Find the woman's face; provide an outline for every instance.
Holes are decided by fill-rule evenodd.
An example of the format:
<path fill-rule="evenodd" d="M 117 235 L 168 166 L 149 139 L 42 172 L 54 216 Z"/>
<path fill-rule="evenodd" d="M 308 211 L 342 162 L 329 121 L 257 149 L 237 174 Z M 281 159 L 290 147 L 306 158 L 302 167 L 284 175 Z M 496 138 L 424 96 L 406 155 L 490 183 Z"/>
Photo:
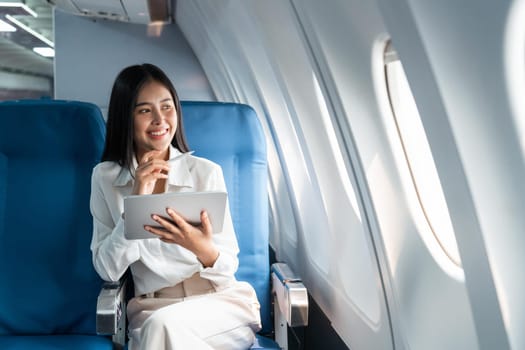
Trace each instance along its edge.
<path fill-rule="evenodd" d="M 156 81 L 150 81 L 143 86 L 138 95 L 136 104 L 133 111 L 134 125 L 134 142 L 135 152 L 138 162 L 145 153 L 154 150 L 161 151 L 160 158 L 167 160 L 169 146 L 174 136 L 177 126 L 177 115 L 174 102 L 170 92 L 165 86 Z"/>

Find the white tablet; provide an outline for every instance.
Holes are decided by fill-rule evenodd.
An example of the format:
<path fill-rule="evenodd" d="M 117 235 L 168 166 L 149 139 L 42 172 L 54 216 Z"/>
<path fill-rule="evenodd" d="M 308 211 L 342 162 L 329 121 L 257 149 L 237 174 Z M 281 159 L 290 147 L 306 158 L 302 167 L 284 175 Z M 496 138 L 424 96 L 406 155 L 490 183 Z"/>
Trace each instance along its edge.
<path fill-rule="evenodd" d="M 124 211 L 125 237 L 128 239 L 142 239 L 157 238 L 159 237 L 145 230 L 144 225 L 158 226 L 160 225 L 151 218 L 152 213 L 163 217 L 170 218 L 166 212 L 166 208 L 171 207 L 190 222 L 196 224 L 200 223 L 200 214 L 202 210 L 206 210 L 213 228 L 214 233 L 222 231 L 226 206 L 227 192 L 171 192 L 169 193 L 146 195 L 132 195 L 124 198 Z"/>

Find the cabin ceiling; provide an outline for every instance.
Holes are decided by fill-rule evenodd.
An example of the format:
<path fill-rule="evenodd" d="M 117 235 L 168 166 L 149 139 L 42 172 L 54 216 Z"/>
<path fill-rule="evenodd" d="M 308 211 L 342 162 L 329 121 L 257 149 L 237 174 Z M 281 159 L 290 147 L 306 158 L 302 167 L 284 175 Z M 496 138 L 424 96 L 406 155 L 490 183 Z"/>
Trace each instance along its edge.
<path fill-rule="evenodd" d="M 0 32 L 0 70 L 48 77 L 53 77 L 53 62 L 52 58 L 46 58 L 32 51 L 32 47 L 39 47 L 48 46 L 39 39 L 17 26 L 6 17 L 9 16 L 42 36 L 49 41 L 53 41 L 52 7 L 48 4 L 46 0 L 28 0 L 24 1 L 8 1 L 12 3 L 21 3 L 27 5 L 36 15 L 36 17 L 19 8 L 4 7 L 0 5 L 0 20 L 16 28 L 16 32 Z"/>
<path fill-rule="evenodd" d="M 156 21 L 165 23 L 172 22 L 172 15 L 176 0 L 17 0 L 11 0 L 3 2 L 23 4 L 33 11 L 36 16 L 32 15 L 19 7 L 10 7 L 0 6 L 0 20 L 1 20 L 17 28 L 15 32 L 0 32 L 0 71 L 12 72 L 53 78 L 53 59 L 41 56 L 33 51 L 34 46 L 50 46 L 54 45 L 53 20 L 53 7 L 72 14 L 94 18 L 146 24 Z M 42 36 L 43 40 L 28 33 L 13 23 L 8 16 Z"/>

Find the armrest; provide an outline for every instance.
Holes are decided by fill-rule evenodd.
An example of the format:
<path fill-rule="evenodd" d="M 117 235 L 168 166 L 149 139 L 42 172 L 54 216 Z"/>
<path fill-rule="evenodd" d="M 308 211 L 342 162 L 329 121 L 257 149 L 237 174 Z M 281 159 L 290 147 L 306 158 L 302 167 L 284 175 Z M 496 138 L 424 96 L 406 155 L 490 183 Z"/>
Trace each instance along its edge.
<path fill-rule="evenodd" d="M 114 343 L 124 346 L 126 339 L 126 303 L 128 279 L 127 275 L 125 275 L 117 282 L 105 282 L 102 287 L 97 300 L 96 329 L 97 334 L 102 335 L 112 335 Z"/>
<path fill-rule="evenodd" d="M 279 310 L 290 327 L 307 326 L 308 322 L 308 295 L 307 290 L 299 277 L 295 275 L 288 265 L 284 263 L 274 263 L 271 267 L 272 290 L 273 290 Z"/>

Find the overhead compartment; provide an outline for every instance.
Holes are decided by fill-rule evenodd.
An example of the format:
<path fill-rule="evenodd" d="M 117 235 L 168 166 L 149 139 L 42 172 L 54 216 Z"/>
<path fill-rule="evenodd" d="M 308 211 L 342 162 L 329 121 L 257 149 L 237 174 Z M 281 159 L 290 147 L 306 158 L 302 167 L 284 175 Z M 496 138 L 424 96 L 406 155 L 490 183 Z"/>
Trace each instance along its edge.
<path fill-rule="evenodd" d="M 48 2 L 60 10 L 77 15 L 93 18 L 98 18 L 126 22 L 147 24 L 154 22 L 170 23 L 172 18 L 171 11 L 171 1 L 167 0 L 74 0 L 48 0 Z"/>

